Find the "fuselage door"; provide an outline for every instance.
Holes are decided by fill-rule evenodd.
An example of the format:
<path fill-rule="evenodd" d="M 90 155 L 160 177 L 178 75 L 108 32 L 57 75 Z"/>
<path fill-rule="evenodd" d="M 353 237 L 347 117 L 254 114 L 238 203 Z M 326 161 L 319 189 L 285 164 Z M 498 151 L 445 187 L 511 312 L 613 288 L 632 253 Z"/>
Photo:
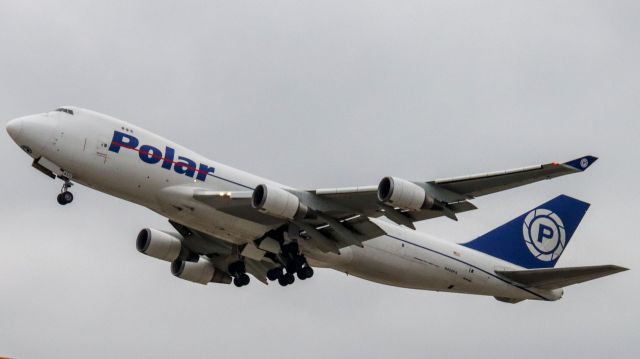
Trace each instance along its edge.
<path fill-rule="evenodd" d="M 104 137 L 99 137 L 97 140 L 97 145 L 96 152 L 97 156 L 103 159 L 103 163 L 105 163 L 106 164 L 108 156 L 109 141 Z"/>

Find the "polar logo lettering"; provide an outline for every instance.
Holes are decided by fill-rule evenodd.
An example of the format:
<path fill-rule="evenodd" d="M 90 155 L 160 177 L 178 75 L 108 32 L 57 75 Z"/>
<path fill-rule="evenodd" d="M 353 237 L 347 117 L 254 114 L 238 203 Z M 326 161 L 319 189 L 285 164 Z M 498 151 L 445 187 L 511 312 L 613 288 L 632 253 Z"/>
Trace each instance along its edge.
<path fill-rule="evenodd" d="M 538 259 L 542 261 L 551 261 L 555 260 L 560 256 L 564 249 L 566 244 L 566 236 L 563 222 L 558 215 L 546 209 L 539 209 L 529 212 L 525 218 L 522 229 L 525 243 L 532 254 Z"/>
<path fill-rule="evenodd" d="M 121 148 L 130 149 L 138 152 L 139 159 L 148 164 L 156 164 L 162 161 L 161 168 L 168 170 L 173 168 L 174 172 L 193 178 L 200 181 L 205 181 L 207 177 L 210 173 L 214 173 L 215 167 L 210 167 L 201 163 L 197 165 L 195 161 L 183 156 L 176 156 L 175 149 L 165 146 L 164 156 L 159 148 L 149 145 L 143 145 L 138 148 L 139 144 L 139 140 L 134 136 L 124 133 L 115 130 L 113 136 L 109 149 L 110 152 L 119 153 Z"/>

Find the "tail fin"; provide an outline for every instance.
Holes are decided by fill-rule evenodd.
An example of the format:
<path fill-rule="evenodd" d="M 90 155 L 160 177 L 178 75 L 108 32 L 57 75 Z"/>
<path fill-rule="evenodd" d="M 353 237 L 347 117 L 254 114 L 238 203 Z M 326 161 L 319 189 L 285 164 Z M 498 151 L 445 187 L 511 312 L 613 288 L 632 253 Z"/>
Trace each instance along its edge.
<path fill-rule="evenodd" d="M 527 268 L 549 268 L 554 267 L 557 261 L 568 244 L 572 236 L 589 207 L 589 204 L 565 195 L 560 195 L 511 221 L 463 245 L 506 261 Z"/>

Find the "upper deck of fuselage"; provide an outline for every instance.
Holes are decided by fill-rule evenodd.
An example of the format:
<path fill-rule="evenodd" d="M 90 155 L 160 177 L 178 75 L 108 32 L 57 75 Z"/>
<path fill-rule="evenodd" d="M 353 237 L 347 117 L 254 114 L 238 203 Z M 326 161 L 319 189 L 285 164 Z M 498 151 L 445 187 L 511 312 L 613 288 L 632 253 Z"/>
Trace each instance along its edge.
<path fill-rule="evenodd" d="M 117 132 L 133 137 L 137 140 L 140 146 L 145 145 L 149 145 L 156 146 L 163 154 L 167 154 L 167 149 L 176 153 L 176 156 L 181 155 L 199 163 L 203 163 L 210 167 L 215 167 L 216 174 L 222 176 L 222 178 L 245 184 L 245 189 L 251 189 L 261 183 L 266 183 L 289 189 L 290 187 L 223 164 L 202 155 L 169 139 L 131 123 L 99 112 L 75 106 L 62 106 L 58 109 L 46 113 L 50 116 L 55 116 L 63 122 L 61 125 L 72 124 L 76 120 L 82 123 L 82 129 L 86 136 L 96 132 L 101 131 L 110 136 L 115 136 Z M 71 111 L 71 114 L 59 109 Z M 111 137 L 107 140 L 114 140 Z"/>

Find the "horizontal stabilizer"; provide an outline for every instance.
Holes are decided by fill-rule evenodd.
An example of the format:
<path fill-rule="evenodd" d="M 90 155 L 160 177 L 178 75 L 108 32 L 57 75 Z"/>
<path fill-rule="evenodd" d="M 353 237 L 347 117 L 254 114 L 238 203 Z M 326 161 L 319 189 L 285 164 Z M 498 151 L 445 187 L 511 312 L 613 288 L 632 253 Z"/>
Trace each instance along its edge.
<path fill-rule="evenodd" d="M 556 268 L 521 270 L 517 270 L 495 271 L 498 275 L 518 283 L 527 287 L 533 287 L 543 289 L 555 289 L 595 279 L 627 270 L 629 269 L 613 265 L 602 265 L 600 266 L 590 266 L 578 267 Z"/>

